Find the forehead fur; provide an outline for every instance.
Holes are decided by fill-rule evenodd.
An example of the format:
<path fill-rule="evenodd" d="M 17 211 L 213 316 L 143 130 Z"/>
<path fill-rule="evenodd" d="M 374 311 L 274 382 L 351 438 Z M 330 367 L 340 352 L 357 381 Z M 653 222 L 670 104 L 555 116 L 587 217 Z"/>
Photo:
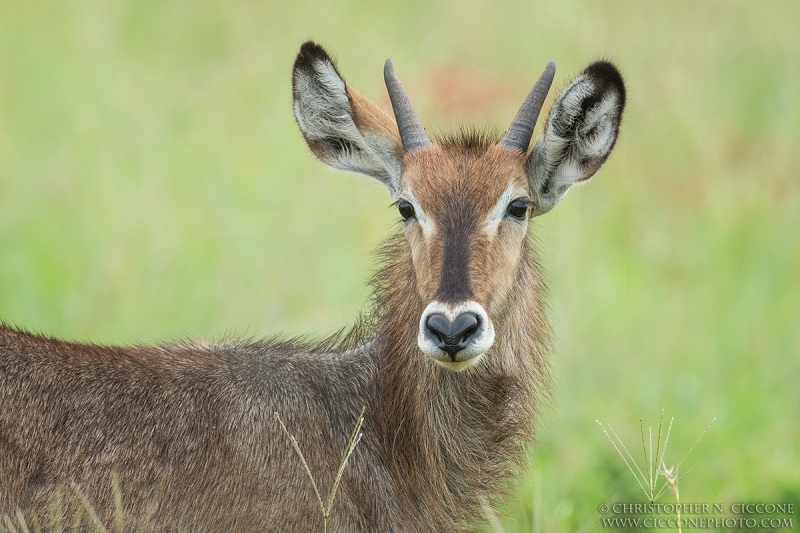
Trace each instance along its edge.
<path fill-rule="evenodd" d="M 489 212 L 510 183 L 516 182 L 527 192 L 527 182 L 524 172 L 525 154 L 497 145 L 497 136 L 478 131 L 468 131 L 437 138 L 430 148 L 412 151 L 404 155 L 405 172 L 403 178 L 404 186 L 411 189 L 425 211 L 435 217 L 456 206 L 460 212 L 467 206 L 475 210 L 474 216 Z"/>
<path fill-rule="evenodd" d="M 495 131 L 467 127 L 454 132 L 449 132 L 436 137 L 436 141 L 445 151 L 452 152 L 466 152 L 473 155 L 478 156 L 486 152 L 489 147 L 499 141 L 500 137 L 499 133 Z"/>

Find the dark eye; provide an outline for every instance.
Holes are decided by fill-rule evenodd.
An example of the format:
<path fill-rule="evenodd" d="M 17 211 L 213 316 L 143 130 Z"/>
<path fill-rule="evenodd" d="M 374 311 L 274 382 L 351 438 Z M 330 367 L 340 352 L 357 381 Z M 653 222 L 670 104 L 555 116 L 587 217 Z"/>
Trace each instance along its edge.
<path fill-rule="evenodd" d="M 414 216 L 415 212 L 413 207 L 408 201 L 403 200 L 398 203 L 398 209 L 401 215 L 404 220 L 408 220 Z"/>
<path fill-rule="evenodd" d="M 520 220 L 525 220 L 528 208 L 528 200 L 521 198 L 519 198 L 512 201 L 509 205 L 507 209 L 507 215 Z"/>

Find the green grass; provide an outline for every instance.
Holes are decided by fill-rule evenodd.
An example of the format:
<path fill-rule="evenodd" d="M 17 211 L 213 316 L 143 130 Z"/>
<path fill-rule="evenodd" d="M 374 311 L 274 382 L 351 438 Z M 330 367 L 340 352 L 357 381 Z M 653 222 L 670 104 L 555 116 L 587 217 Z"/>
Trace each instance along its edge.
<path fill-rule="evenodd" d="M 304 5 L 273 2 L 103 2 L 95 0 L 28 2 L 0 0 L 0 316 L 14 324 L 61 337 L 110 343 L 152 342 L 183 337 L 218 337 L 227 332 L 259 335 L 282 331 L 329 333 L 352 321 L 365 298 L 365 283 L 374 264 L 370 251 L 397 221 L 382 186 L 366 178 L 327 171 L 310 156 L 291 117 L 289 72 L 300 42 L 315 38 L 335 52 L 347 81 L 383 104 L 382 61 L 390 55 L 425 124 L 435 132 L 471 122 L 504 128 L 548 59 L 558 60 L 557 85 L 599 56 L 615 60 L 627 78 L 629 101 L 618 148 L 594 182 L 573 192 L 533 228 L 552 284 L 552 317 L 558 338 L 553 361 L 557 387 L 555 402 L 540 424 L 540 444 L 531 450 L 532 469 L 501 515 L 504 531 L 532 531 L 534 501 L 540 501 L 537 523 L 545 531 L 591 530 L 600 502 L 644 499 L 595 420 L 612 423 L 624 442 L 636 442 L 638 416 L 650 425 L 662 408 L 676 420 L 669 447 L 686 451 L 711 418 L 718 419 L 683 466 L 693 471 L 681 484 L 681 501 L 719 503 L 762 501 L 800 503 L 800 355 L 800 31 L 800 5 L 794 2 L 530 2 L 416 2 L 390 7 L 371 2 L 332 1 Z"/>

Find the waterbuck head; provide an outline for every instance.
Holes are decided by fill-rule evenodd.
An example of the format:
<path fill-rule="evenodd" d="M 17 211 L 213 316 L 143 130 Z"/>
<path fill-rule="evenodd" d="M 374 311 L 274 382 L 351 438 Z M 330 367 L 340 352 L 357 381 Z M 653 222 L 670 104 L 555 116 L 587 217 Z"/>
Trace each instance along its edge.
<path fill-rule="evenodd" d="M 531 218 L 548 212 L 560 201 L 572 185 L 589 179 L 602 165 L 615 145 L 625 100 L 624 84 L 618 70 L 608 62 L 594 62 L 568 84 L 554 103 L 540 137 L 529 149 L 534 126 L 555 74 L 555 63 L 551 61 L 525 100 L 510 127 L 500 141 L 473 134 L 462 134 L 437 140 L 428 137 L 394 71 L 391 61 L 386 61 L 384 75 L 396 121 L 345 83 L 325 49 L 309 41 L 303 45 L 293 67 L 294 114 L 308 146 L 319 159 L 334 168 L 366 174 L 382 182 L 387 188 L 403 220 L 415 278 L 415 290 L 407 298 L 421 303 L 417 341 L 420 351 L 448 370 L 461 370 L 476 364 L 495 344 L 496 324 L 513 306 L 528 245 L 526 235 Z"/>

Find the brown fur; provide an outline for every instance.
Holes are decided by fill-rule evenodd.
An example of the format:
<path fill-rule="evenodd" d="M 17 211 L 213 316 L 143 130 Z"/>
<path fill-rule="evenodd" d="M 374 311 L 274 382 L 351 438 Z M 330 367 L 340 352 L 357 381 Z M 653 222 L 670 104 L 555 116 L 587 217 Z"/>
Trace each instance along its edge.
<path fill-rule="evenodd" d="M 425 305 L 417 297 L 408 244 L 397 234 L 383 246 L 385 264 L 373 279 L 373 305 L 347 337 L 312 346 L 296 342 L 256 342 L 121 348 L 74 344 L 0 327 L 0 476 L 0 514 L 11 514 L 18 507 L 44 521 L 50 500 L 59 488 L 66 496 L 68 516 L 80 505 L 69 487 L 76 483 L 108 526 L 114 519 L 112 472 L 118 473 L 125 519 L 161 531 L 318 531 L 322 520 L 312 490 L 297 457 L 272 414 L 277 412 L 300 444 L 323 495 L 329 491 L 349 433 L 365 405 L 364 435 L 349 463 L 330 523 L 335 531 L 453 531 L 480 514 L 480 497 L 496 494 L 522 458 L 522 445 L 532 437 L 533 411 L 548 383 L 544 357 L 548 338 L 542 303 L 543 288 L 527 245 L 516 275 L 515 310 L 496 322 L 499 339 L 485 363 L 457 374 L 441 368 L 419 355 L 415 342 L 418 317 Z"/>
<path fill-rule="evenodd" d="M 348 86 L 347 93 L 353 113 L 354 121 L 356 125 L 363 133 L 367 131 L 380 135 L 393 140 L 395 145 L 401 147 L 400 137 L 394 120 L 381 109 L 353 88 Z M 402 157 L 402 149 L 399 149 L 396 153 L 398 157 Z"/>
<path fill-rule="evenodd" d="M 521 190 L 527 190 L 527 182 L 523 171 L 524 155 L 493 144 L 482 146 L 473 142 L 470 134 L 465 134 L 460 142 L 450 138 L 448 144 L 436 143 L 432 149 L 406 153 L 404 182 L 415 194 L 426 214 L 436 221 L 448 221 L 453 228 L 465 227 L 465 245 L 469 247 L 471 296 L 493 316 L 494 308 L 504 304 L 519 260 L 527 224 L 517 226 L 501 225 L 496 234 L 490 236 L 477 230 L 510 183 L 516 183 Z M 443 259 L 441 252 L 446 231 L 437 232 L 433 237 L 426 239 L 420 227 L 410 229 L 409 239 L 411 243 L 420 297 L 427 302 L 432 300 L 439 285 Z"/>
<path fill-rule="evenodd" d="M 27 519 L 45 523 L 51 502 L 61 499 L 66 519 L 75 520 L 89 503 L 107 528 L 121 517 L 130 527 L 156 531 L 228 532 L 233 531 L 319 531 L 323 518 L 305 468 L 274 416 L 277 412 L 300 446 L 324 499 L 329 494 L 352 428 L 364 408 L 363 436 L 346 467 L 329 525 L 331 531 L 458 531 L 482 516 L 481 502 L 502 492 L 523 461 L 525 445 L 533 440 L 533 425 L 540 405 L 547 397 L 550 381 L 546 359 L 550 336 L 544 304 L 546 293 L 527 233 L 528 221 L 505 216 L 491 232 L 482 227 L 495 206 L 506 212 L 500 197 L 510 184 L 535 197 L 551 178 L 565 180 L 546 151 L 538 152 L 541 165 L 531 163 L 535 147 L 525 154 L 499 146 L 495 139 L 470 132 L 435 141 L 431 147 L 403 153 L 395 121 L 344 83 L 326 52 L 313 43 L 305 43 L 297 58 L 293 75 L 295 117 L 311 150 L 328 165 L 376 176 L 397 198 L 411 190 L 436 229 L 427 233 L 412 219 L 381 247 L 381 267 L 372 281 L 372 300 L 361 318 L 348 334 L 313 345 L 299 340 L 227 341 L 212 345 L 187 343 L 158 346 L 112 347 L 64 342 L 0 325 L 0 517 L 20 509 Z M 469 299 L 481 304 L 494 327 L 495 341 L 474 365 L 459 372 L 444 368 L 422 353 L 417 341 L 422 312 L 434 298 Z M 555 115 L 563 123 L 583 124 L 580 105 Z M 122 515 L 117 514 L 112 483 L 119 487 Z M 549 171 L 533 181 L 530 173 L 541 167 Z"/>

